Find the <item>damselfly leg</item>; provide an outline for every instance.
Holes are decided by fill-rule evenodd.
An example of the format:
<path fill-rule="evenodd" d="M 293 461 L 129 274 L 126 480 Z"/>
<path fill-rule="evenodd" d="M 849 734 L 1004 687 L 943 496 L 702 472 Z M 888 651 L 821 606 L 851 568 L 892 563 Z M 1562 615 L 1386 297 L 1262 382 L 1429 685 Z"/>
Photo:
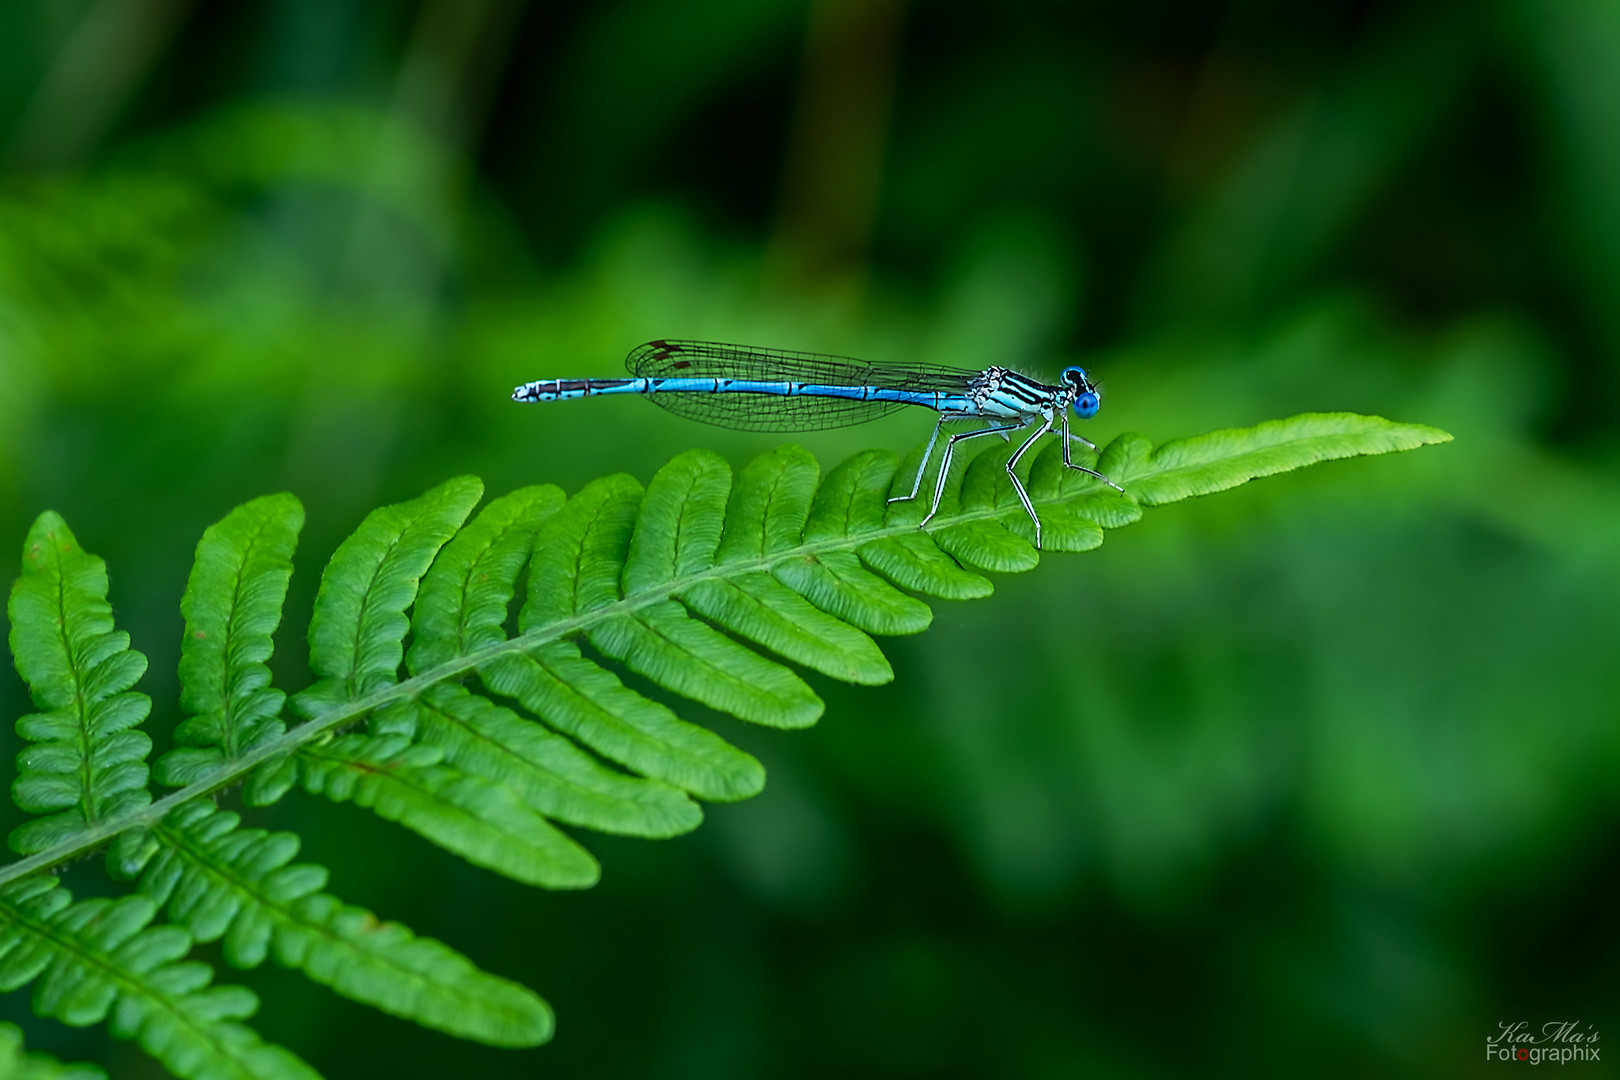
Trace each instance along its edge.
<path fill-rule="evenodd" d="M 907 495 L 891 497 L 887 500 L 888 504 L 915 499 L 919 493 L 921 482 L 944 422 L 973 418 L 972 416 L 959 414 L 941 414 L 933 431 L 920 461 L 911 492 Z M 986 430 L 1001 433 L 1003 440 L 1009 439 L 1007 431 L 1016 429 L 1019 425 L 1012 425 L 1008 427 L 998 427 Z"/>
<path fill-rule="evenodd" d="M 892 497 L 887 500 L 888 504 L 915 499 L 920 489 L 921 481 L 943 425 L 948 418 L 945 414 L 940 414 L 921 459 L 914 481 L 913 489 L 908 495 Z"/>
<path fill-rule="evenodd" d="M 1063 462 L 1066 467 L 1089 475 L 1099 480 L 1123 494 L 1124 489 L 1118 484 L 1102 473 L 1091 468 L 1073 463 L 1071 459 L 1071 439 L 1078 439 L 1097 453 L 1097 447 L 1082 437 L 1070 432 L 1068 428 L 1068 418 L 1066 412 L 1062 417 L 1063 453 Z"/>
<path fill-rule="evenodd" d="M 1053 418 L 1048 414 L 1043 425 L 1028 438 L 1012 455 L 1006 465 L 1006 471 L 1010 481 L 1019 499 L 1033 522 L 1036 548 L 1040 548 L 1042 527 L 1040 519 L 1028 495 L 1015 470 L 1019 461 L 1035 442 L 1052 430 Z"/>
<path fill-rule="evenodd" d="M 1099 448 L 1087 438 L 1077 433 L 1070 432 L 1066 434 L 1067 439 L 1077 441 L 1095 453 L 1101 454 Z"/>
<path fill-rule="evenodd" d="M 931 508 L 928 513 L 918 524 L 918 528 L 924 527 L 937 513 L 947 481 L 955 447 L 958 442 L 968 439 L 1018 430 L 1026 425 L 1020 424 L 1006 424 L 958 434 L 949 437 L 943 454 Z"/>

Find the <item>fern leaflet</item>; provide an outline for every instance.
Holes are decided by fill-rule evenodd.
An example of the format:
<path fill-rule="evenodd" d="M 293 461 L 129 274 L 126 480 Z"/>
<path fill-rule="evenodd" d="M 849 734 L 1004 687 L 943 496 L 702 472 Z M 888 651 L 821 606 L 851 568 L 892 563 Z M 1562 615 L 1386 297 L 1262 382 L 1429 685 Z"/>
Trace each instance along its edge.
<path fill-rule="evenodd" d="M 151 700 L 130 690 L 146 669 L 146 656 L 128 648 L 128 634 L 113 629 L 104 561 L 85 553 L 61 517 L 48 511 L 37 519 L 24 544 L 24 574 L 15 582 L 10 599 L 10 642 L 15 662 L 42 711 L 17 721 L 18 734 L 33 744 L 20 753 L 12 797 L 23 810 L 47 815 L 17 827 L 9 837 L 12 848 L 22 854 L 41 852 L 81 836 L 100 823 L 119 818 L 150 803 L 145 759 L 152 746 L 148 735 L 133 729 L 147 717 Z"/>

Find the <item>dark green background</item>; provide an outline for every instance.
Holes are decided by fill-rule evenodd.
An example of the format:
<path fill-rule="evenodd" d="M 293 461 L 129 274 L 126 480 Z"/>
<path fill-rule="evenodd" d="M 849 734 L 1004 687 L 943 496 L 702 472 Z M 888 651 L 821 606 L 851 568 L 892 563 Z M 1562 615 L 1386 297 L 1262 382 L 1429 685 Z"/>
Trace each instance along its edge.
<path fill-rule="evenodd" d="M 262 993 L 261 1030 L 336 1076 L 841 1077 L 1489 1076 L 1484 1044 L 1503 1021 L 1577 1020 L 1619 1040 L 1615 860 L 1620 854 L 1620 511 L 1614 420 L 1620 387 L 1620 5 L 1611 0 L 1068 2 L 1064 0 L 612 0 L 600 3 L 115 0 L 32 0 L 0 6 L 0 551 L 17 552 L 32 516 L 53 507 L 110 566 L 116 618 L 148 655 L 158 747 L 175 721 L 178 601 L 197 535 L 240 500 L 288 489 L 310 510 L 276 668 L 287 690 L 305 683 L 301 642 L 320 565 L 368 509 L 468 471 L 495 492 L 625 470 L 643 479 L 675 451 L 708 445 L 738 464 L 779 440 L 696 426 L 633 399 L 522 407 L 506 400 L 519 380 L 615 373 L 631 345 L 663 335 L 1051 374 L 1079 360 L 1104 383 L 1094 439 L 1136 429 L 1158 440 L 1308 411 L 1354 410 L 1448 428 L 1455 443 L 1389 458 L 1333 464 L 1149 515 L 1090 555 L 1054 557 L 981 603 L 941 604 L 926 636 L 887 642 L 898 678 L 877 690 L 816 683 L 829 711 L 808 734 L 764 733 L 689 709 L 767 762 L 769 790 L 672 843 L 585 838 L 605 864 L 600 887 L 547 895 L 474 870 L 363 812 L 296 795 L 254 822 L 298 829 L 342 896 L 446 941 L 547 996 L 560 1016 L 553 1044 L 521 1053 L 471 1046 L 380 1016 L 276 968 L 224 975 Z M 8 997 L 0 1015 L 29 1023 L 31 1045 L 142 1077 L 156 1068 L 126 1043 L 29 1021 L 25 996 Z M 826 466 L 863 447 L 910 448 L 930 422 L 913 414 L 803 439 Z M 9 668 L 0 679 L 8 718 L 29 708 Z M 81 893 L 101 889 L 93 862 L 69 878 Z"/>

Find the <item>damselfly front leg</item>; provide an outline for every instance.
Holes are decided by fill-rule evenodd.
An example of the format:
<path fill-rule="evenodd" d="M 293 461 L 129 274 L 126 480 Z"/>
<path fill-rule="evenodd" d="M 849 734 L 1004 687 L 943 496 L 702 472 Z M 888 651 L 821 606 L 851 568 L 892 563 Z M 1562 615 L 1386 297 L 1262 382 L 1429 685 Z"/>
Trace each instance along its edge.
<path fill-rule="evenodd" d="M 1070 432 L 1066 432 L 1066 438 L 1069 440 L 1078 441 L 1089 449 L 1095 454 L 1100 454 L 1099 448 L 1087 438 L 1077 433 Z"/>
<path fill-rule="evenodd" d="M 1124 493 L 1124 489 L 1102 473 L 1090 468 L 1072 463 L 1070 438 L 1078 438 L 1096 452 L 1097 448 L 1087 440 L 1077 435 L 1072 435 L 1068 427 L 1068 416 L 1065 412 L 1062 416 L 1063 451 L 1063 462 L 1065 466 L 1071 469 L 1082 472 L 1100 480 L 1117 491 Z"/>

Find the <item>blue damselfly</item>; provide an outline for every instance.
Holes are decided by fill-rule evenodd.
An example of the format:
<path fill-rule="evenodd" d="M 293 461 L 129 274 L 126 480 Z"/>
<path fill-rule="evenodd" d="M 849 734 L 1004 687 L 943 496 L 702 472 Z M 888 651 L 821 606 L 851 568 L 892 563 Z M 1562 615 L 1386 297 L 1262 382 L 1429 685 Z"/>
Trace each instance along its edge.
<path fill-rule="evenodd" d="M 957 443 L 990 434 L 1010 440 L 1012 430 L 1037 427 L 1009 458 L 1005 471 L 1034 525 L 1036 545 L 1040 545 L 1041 521 L 1015 469 L 1029 448 L 1057 425 L 1062 435 L 1064 464 L 1123 491 L 1099 471 L 1071 462 L 1070 439 L 1097 450 L 1094 444 L 1069 430 L 1069 412 L 1088 420 L 1097 413 L 1101 399 L 1082 367 L 1064 367 L 1058 385 L 1048 385 L 995 365 L 979 371 L 924 364 L 877 364 L 850 358 L 706 342 L 655 340 L 635 348 L 625 360 L 630 378 L 540 380 L 517 386 L 512 395 L 514 401 L 535 402 L 614 394 L 641 394 L 672 413 L 729 428 L 765 431 L 821 430 L 865 422 L 907 405 L 925 406 L 939 414 L 909 494 L 889 499 L 891 503 L 915 499 L 944 424 L 955 421 L 983 420 L 990 426 L 947 436 L 930 511 L 918 524 L 925 527 L 939 509 Z"/>

